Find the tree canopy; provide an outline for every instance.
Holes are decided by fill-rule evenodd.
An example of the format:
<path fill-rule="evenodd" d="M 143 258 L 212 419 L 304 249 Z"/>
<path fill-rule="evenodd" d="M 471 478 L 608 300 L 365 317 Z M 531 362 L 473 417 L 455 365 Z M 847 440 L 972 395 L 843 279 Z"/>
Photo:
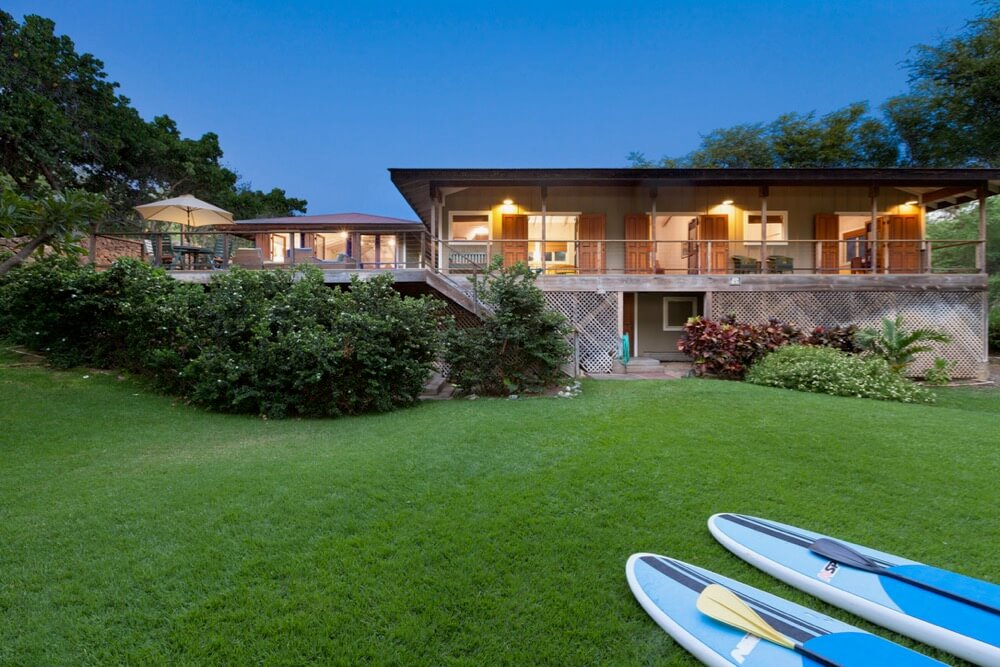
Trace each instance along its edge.
<path fill-rule="evenodd" d="M 858 102 L 825 115 L 786 113 L 769 123 L 748 123 L 713 130 L 702 136 L 699 147 L 687 155 L 650 160 L 641 152 L 628 153 L 627 160 L 634 167 L 757 168 L 925 166 L 929 167 L 1000 166 L 1000 0 L 991 0 L 982 15 L 968 22 L 962 33 L 937 45 L 917 45 L 914 58 L 906 64 L 911 74 L 908 92 L 883 104 L 878 115 L 871 113 L 867 102 Z"/>
<path fill-rule="evenodd" d="M 307 201 L 287 196 L 284 190 L 259 191 L 222 163 L 223 152 L 217 134 L 209 132 L 197 139 L 184 138 L 171 118 L 163 114 L 146 122 L 126 97 L 118 93 L 119 84 L 109 80 L 102 62 L 90 54 L 79 54 L 69 36 L 56 34 L 53 21 L 36 15 L 25 16 L 23 24 L 7 13 L 0 10 L 0 170 L 10 175 L 23 195 L 35 195 L 39 181 L 54 190 L 77 189 L 105 196 L 115 216 L 132 217 L 131 206 L 156 199 L 189 193 L 232 211 L 236 218 L 291 215 L 306 212 Z"/>

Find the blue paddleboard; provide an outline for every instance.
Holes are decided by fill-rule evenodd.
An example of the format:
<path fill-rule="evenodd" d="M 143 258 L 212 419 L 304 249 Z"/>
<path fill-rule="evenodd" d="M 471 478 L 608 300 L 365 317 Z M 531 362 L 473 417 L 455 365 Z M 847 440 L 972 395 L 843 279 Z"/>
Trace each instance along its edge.
<path fill-rule="evenodd" d="M 647 613 L 670 635 L 704 664 L 717 667 L 737 665 L 744 667 L 811 667 L 819 664 L 794 651 L 761 639 L 702 614 L 696 607 L 696 599 L 708 584 L 720 584 L 735 593 L 774 628 L 816 653 L 844 667 L 867 665 L 892 665 L 902 667 L 919 667 L 940 666 L 940 662 L 827 616 L 707 570 L 668 557 L 638 552 L 630 557 L 626 566 L 626 576 L 633 593 Z"/>
<path fill-rule="evenodd" d="M 709 530 L 720 543 L 739 557 L 790 585 L 876 623 L 980 665 L 1000 667 L 1000 615 L 895 579 L 841 565 L 811 552 L 808 547 L 815 540 L 828 536 L 780 523 L 744 515 L 718 514 L 708 519 Z M 993 607 L 1000 607 L 1000 586 L 843 541 L 838 540 L 895 572 Z"/>

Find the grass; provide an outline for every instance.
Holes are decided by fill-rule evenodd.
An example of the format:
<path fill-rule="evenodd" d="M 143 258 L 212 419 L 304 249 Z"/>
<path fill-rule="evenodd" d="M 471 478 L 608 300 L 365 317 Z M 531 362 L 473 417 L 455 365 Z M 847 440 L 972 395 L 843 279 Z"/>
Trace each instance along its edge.
<path fill-rule="evenodd" d="M 697 664 L 638 607 L 625 582 L 624 561 L 635 550 L 663 553 L 702 565 L 871 629 L 875 628 L 757 572 L 715 543 L 704 525 L 710 513 L 740 511 L 804 526 L 983 578 L 993 578 L 1000 567 L 1000 538 L 996 530 L 1000 391 L 947 390 L 938 406 L 914 406 L 805 394 L 720 381 L 587 382 L 579 399 L 443 401 L 388 415 L 328 421 L 273 421 L 205 413 L 144 390 L 112 374 L 12 366 L 7 356 L 0 381 L 0 664 L 457 664 Z"/>

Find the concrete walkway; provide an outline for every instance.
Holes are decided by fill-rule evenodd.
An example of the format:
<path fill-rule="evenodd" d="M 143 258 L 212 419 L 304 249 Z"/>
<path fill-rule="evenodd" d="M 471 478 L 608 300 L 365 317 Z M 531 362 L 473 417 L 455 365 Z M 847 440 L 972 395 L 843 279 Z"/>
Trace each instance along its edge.
<path fill-rule="evenodd" d="M 649 379 L 666 380 L 686 377 L 692 371 L 692 364 L 687 362 L 662 362 L 655 366 L 649 366 L 645 365 L 639 369 L 634 369 L 626 373 L 598 374 L 590 375 L 590 379 L 603 380 L 638 380 Z"/>

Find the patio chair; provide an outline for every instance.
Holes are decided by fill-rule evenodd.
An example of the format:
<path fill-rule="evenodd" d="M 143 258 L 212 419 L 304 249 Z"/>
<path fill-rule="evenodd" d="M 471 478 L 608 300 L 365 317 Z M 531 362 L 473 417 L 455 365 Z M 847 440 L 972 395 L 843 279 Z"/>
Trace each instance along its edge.
<path fill-rule="evenodd" d="M 264 268 L 263 254 L 262 249 L 254 247 L 255 248 L 239 248 L 235 250 L 232 259 L 233 264 L 245 269 L 258 270 Z"/>
<path fill-rule="evenodd" d="M 771 273 L 794 273 L 794 261 L 792 257 L 776 255 L 767 256 L 767 261 L 768 271 Z"/>
<path fill-rule="evenodd" d="M 215 239 L 213 250 L 212 264 L 216 268 L 222 268 L 226 264 L 225 259 L 226 249 L 228 244 L 228 257 L 231 263 L 236 247 L 236 239 L 229 239 L 227 245 L 227 239 L 223 235 Z"/>
<path fill-rule="evenodd" d="M 174 258 L 176 253 L 173 246 L 171 237 L 168 235 L 164 235 L 160 237 L 160 264 L 165 267 L 169 267 L 173 265 Z"/>
<path fill-rule="evenodd" d="M 760 262 L 752 257 L 737 255 L 732 255 L 731 260 L 734 274 L 741 274 L 758 273 L 760 268 Z"/>
<path fill-rule="evenodd" d="M 324 269 L 358 269 L 358 260 L 343 253 L 339 253 L 333 261 L 327 261 L 321 262 Z"/>
<path fill-rule="evenodd" d="M 314 249 L 310 247 L 305 247 L 301 248 L 294 248 L 290 249 L 290 255 L 291 263 L 294 265 L 306 263 L 318 263 L 319 260 L 315 257 Z"/>

